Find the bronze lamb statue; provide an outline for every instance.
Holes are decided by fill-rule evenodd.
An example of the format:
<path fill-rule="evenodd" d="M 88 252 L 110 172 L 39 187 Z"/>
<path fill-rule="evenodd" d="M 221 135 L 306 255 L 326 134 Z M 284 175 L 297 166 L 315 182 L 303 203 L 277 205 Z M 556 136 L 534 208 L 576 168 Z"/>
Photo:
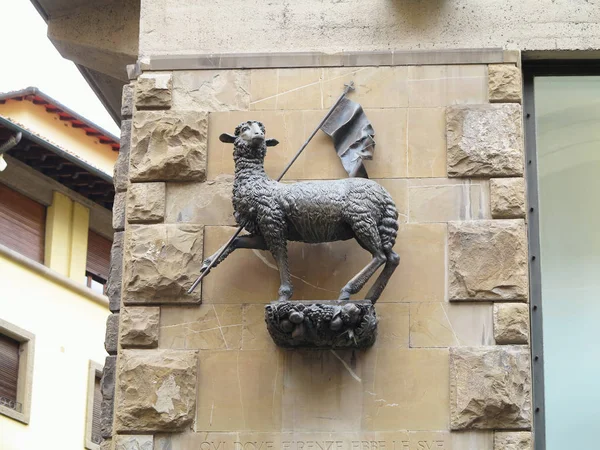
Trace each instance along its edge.
<path fill-rule="evenodd" d="M 276 139 L 265 139 L 265 127 L 261 122 L 247 121 L 235 128 L 235 135 L 220 134 L 221 142 L 234 144 L 235 177 L 233 188 L 233 203 L 235 220 L 250 233 L 237 237 L 216 262 L 215 266 L 237 248 L 269 250 L 277 263 L 280 274 L 279 300 L 289 300 L 293 292 L 287 257 L 287 240 L 309 243 L 322 243 L 355 238 L 359 244 L 372 255 L 373 259 L 341 289 L 339 300 L 349 300 L 350 296 L 360 291 L 381 265 L 385 267 L 367 294 L 367 299 L 374 303 L 378 299 L 401 259 L 393 250 L 398 228 L 396 207 L 389 193 L 380 185 L 370 179 L 352 178 L 329 181 L 315 181 L 286 184 L 280 183 L 268 177 L 264 169 L 264 160 L 267 148 L 279 144 Z M 219 251 L 204 261 L 201 271 L 206 269 Z"/>

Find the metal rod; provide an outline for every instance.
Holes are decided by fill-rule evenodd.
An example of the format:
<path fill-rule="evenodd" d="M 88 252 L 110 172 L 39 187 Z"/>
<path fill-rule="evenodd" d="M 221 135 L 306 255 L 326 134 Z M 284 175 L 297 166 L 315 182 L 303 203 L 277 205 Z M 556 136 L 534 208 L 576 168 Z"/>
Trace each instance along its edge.
<path fill-rule="evenodd" d="M 343 92 L 336 101 L 308 138 L 296 153 L 290 162 L 286 166 L 276 181 L 280 181 L 317 133 L 345 96 L 352 90 L 354 90 L 354 84 L 352 80 L 350 83 L 346 84 Z M 186 294 L 191 294 L 202 280 L 210 271 L 214 265 L 237 237 L 244 228 L 245 224 L 241 224 L 233 235 L 221 249 L 217 255 L 213 258 L 209 264 L 192 285 Z"/>

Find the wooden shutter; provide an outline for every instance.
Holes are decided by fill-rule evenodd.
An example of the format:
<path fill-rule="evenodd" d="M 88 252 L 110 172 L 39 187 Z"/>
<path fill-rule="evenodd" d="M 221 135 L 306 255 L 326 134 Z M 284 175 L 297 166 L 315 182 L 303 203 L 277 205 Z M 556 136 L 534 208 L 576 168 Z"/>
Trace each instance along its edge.
<path fill-rule="evenodd" d="M 4 335 L 0 334 L 0 404 L 7 404 L 10 406 L 11 402 L 15 402 L 17 398 L 18 370 L 19 364 L 19 355 L 20 343 L 17 341 Z"/>
<path fill-rule="evenodd" d="M 0 243 L 40 263 L 44 263 L 44 247 L 46 212 L 44 205 L 40 204 L 0 183 Z"/>
<path fill-rule="evenodd" d="M 92 442 L 99 444 L 102 442 L 100 423 L 101 407 L 101 403 L 102 399 L 100 377 L 96 376 L 95 380 L 94 389 L 93 411 L 92 428 Z"/>
<path fill-rule="evenodd" d="M 89 229 L 88 240 L 88 245 L 87 264 L 86 271 L 104 280 L 108 279 L 109 266 L 110 262 L 110 255 L 112 242 L 109 240 Z"/>

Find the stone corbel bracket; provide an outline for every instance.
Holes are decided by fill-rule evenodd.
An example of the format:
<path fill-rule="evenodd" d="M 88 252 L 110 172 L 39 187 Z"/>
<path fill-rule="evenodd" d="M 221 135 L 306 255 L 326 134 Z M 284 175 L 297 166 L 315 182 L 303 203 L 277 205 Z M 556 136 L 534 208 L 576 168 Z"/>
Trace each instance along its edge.
<path fill-rule="evenodd" d="M 273 340 L 278 346 L 288 348 L 367 348 L 373 345 L 376 339 L 378 321 L 374 305 L 369 301 L 275 301 L 265 306 L 265 319 L 268 330 Z"/>

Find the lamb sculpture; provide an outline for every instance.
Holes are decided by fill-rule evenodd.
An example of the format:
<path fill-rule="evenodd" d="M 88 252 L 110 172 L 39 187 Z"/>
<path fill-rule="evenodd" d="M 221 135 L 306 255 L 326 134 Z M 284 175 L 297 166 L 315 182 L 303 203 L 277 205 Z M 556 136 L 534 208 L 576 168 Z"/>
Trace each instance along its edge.
<path fill-rule="evenodd" d="M 372 255 L 372 260 L 341 289 L 339 300 L 349 300 L 351 295 L 360 291 L 381 265 L 385 267 L 365 297 L 373 303 L 378 299 L 399 262 L 400 258 L 393 250 L 398 229 L 396 207 L 389 193 L 379 184 L 369 179 L 353 178 L 329 181 L 314 181 L 286 184 L 278 182 L 268 177 L 264 169 L 264 160 L 267 148 L 279 144 L 276 139 L 265 139 L 265 126 L 259 121 L 246 121 L 236 127 L 234 136 L 226 133 L 220 135 L 221 142 L 234 144 L 235 177 L 233 188 L 233 203 L 235 220 L 250 234 L 237 237 L 216 262 L 215 266 L 237 248 L 269 250 L 278 265 L 280 276 L 279 300 L 289 300 L 293 292 L 287 256 L 287 240 L 309 243 L 319 243 L 346 240 L 353 238 Z M 219 251 L 204 261 L 201 271 L 206 270 Z"/>

